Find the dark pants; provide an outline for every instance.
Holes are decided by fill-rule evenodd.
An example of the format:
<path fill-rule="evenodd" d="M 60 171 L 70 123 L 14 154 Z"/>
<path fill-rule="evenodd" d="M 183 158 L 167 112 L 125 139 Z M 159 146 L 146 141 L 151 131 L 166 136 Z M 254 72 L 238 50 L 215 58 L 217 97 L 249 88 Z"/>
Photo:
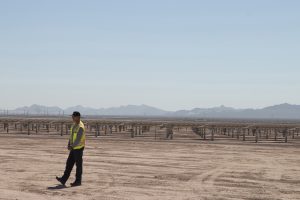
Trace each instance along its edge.
<path fill-rule="evenodd" d="M 66 166 L 64 174 L 62 178 L 62 182 L 65 183 L 66 183 L 70 175 L 74 165 L 76 162 L 76 182 L 77 182 L 81 183 L 82 177 L 82 167 L 83 161 L 82 156 L 83 158 L 83 152 L 84 148 L 77 150 L 71 150 L 68 157 L 66 164 Z"/>

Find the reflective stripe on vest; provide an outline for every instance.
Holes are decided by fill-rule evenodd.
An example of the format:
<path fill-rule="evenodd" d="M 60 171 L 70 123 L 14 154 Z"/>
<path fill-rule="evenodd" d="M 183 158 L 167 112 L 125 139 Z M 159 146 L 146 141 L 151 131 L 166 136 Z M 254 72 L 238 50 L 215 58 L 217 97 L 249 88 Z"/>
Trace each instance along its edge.
<path fill-rule="evenodd" d="M 86 138 L 85 133 L 85 129 L 84 125 L 81 120 L 80 122 L 76 128 L 77 129 L 73 130 L 74 126 L 73 124 L 71 127 L 70 132 L 70 136 L 69 141 L 70 139 L 70 145 L 73 146 L 73 149 L 80 149 L 84 147 L 85 145 L 85 140 Z M 78 132 L 81 127 L 83 130 L 82 136 L 78 145 L 74 146 L 73 145 L 75 142 L 76 141 Z"/>

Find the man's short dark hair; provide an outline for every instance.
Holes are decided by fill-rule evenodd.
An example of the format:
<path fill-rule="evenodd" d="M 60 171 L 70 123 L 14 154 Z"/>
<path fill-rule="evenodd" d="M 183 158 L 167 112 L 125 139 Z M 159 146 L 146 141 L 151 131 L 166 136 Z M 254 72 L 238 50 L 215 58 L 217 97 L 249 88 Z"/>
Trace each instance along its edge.
<path fill-rule="evenodd" d="M 81 116 L 80 112 L 76 111 L 74 111 L 72 115 L 74 117 L 80 117 Z"/>

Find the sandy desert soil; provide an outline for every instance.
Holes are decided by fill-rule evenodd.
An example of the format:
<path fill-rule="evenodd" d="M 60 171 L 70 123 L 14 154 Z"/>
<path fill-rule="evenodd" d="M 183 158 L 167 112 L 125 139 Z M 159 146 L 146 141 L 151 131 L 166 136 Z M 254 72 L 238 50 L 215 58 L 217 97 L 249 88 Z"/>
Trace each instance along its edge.
<path fill-rule="evenodd" d="M 271 200 L 293 200 L 300 199 L 300 145 L 294 144 L 275 144 L 271 145 L 231 143 L 226 144 L 215 142 L 193 141 L 161 141 L 157 142 L 149 140 L 118 140 L 98 138 L 90 138 L 84 154 L 84 167 L 83 186 L 75 188 L 64 188 L 58 187 L 54 176 L 61 175 L 64 169 L 68 152 L 65 148 L 67 141 L 67 137 L 49 136 L 25 136 L 18 135 L 6 136 L 0 135 L 0 199 L 22 200 L 27 199 L 38 200 L 51 199 L 96 199 L 123 199 L 134 200 L 163 199 L 226 200 L 239 199 L 256 200 L 262 199 Z M 74 169 L 69 183 L 74 180 Z"/>

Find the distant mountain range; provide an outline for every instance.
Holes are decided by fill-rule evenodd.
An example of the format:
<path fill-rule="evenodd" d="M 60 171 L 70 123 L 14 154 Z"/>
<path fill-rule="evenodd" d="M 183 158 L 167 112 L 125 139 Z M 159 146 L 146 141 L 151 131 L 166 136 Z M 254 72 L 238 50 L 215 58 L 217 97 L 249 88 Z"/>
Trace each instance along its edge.
<path fill-rule="evenodd" d="M 286 104 L 281 104 L 263 108 L 261 109 L 237 109 L 223 106 L 210 108 L 195 108 L 191 110 L 167 111 L 157 108 L 145 105 L 130 105 L 117 107 L 96 109 L 94 108 L 79 106 L 70 107 L 66 109 L 62 109 L 58 107 L 49 107 L 35 104 L 28 107 L 21 107 L 14 110 L 8 110 L 9 114 L 18 114 L 41 115 L 65 115 L 70 114 L 74 111 L 78 111 L 85 115 L 117 116 L 149 116 L 172 117 L 182 117 L 205 118 L 245 118 L 252 119 L 250 118 L 263 119 L 300 119 L 300 105 L 293 105 L 285 103 Z M 2 110 L 1 113 L 2 114 L 6 113 L 7 111 Z"/>
<path fill-rule="evenodd" d="M 68 115 L 72 113 L 74 111 L 78 111 L 82 113 L 84 115 L 92 115 L 115 116 L 162 116 L 167 115 L 172 113 L 167 111 L 166 111 L 153 107 L 145 105 L 130 105 L 117 107 L 105 108 L 96 109 L 94 108 L 86 107 L 79 105 L 72 107 L 71 107 L 64 109 L 57 107 L 49 107 L 41 105 L 33 104 L 34 105 L 22 107 L 12 110 L 7 111 L 12 114 L 18 114 L 41 115 Z M 4 112 L 8 112 L 6 111 L 2 111 L 2 113 Z"/>
<path fill-rule="evenodd" d="M 174 116 L 196 117 L 205 118 L 237 118 L 252 119 L 250 118 L 257 119 L 300 119 L 300 105 L 293 105 L 285 103 L 286 104 L 281 104 L 267 107 L 260 109 L 237 109 L 223 106 L 211 108 L 197 108 L 190 110 L 185 110 L 177 111 L 172 114 Z"/>

